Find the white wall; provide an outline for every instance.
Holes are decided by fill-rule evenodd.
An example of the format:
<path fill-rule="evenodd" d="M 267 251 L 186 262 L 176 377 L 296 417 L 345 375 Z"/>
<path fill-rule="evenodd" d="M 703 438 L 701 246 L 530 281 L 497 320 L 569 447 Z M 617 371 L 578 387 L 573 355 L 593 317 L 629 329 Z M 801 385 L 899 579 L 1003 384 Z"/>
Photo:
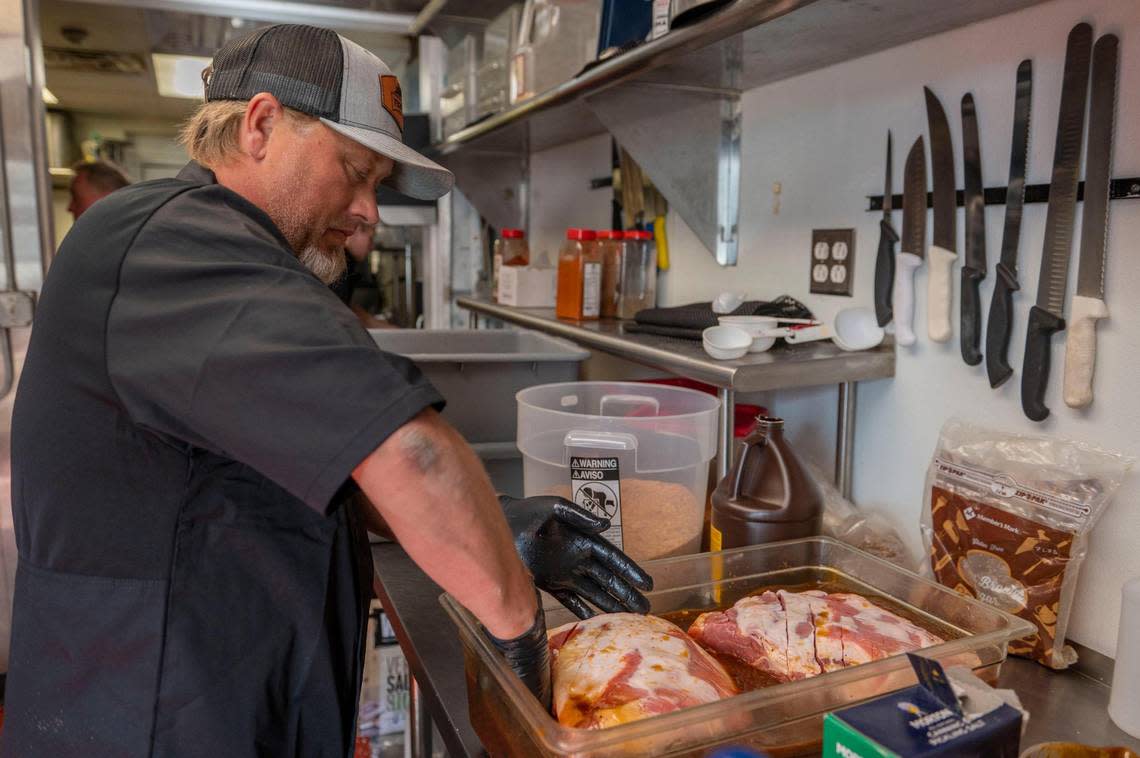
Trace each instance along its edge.
<path fill-rule="evenodd" d="M 985 186 L 1005 186 L 1008 174 L 1015 69 L 1022 58 L 1034 59 L 1034 88 L 1028 182 L 1049 182 L 1066 36 L 1075 22 L 1089 20 L 1097 34 L 1113 31 L 1122 37 L 1114 177 L 1140 175 L 1140 144 L 1135 126 L 1140 112 L 1140 2 L 1116 0 L 1060 0 L 747 92 L 743 102 L 744 124 L 740 264 L 721 270 L 676 214 L 669 215 L 672 268 L 661 285 L 665 305 L 707 298 L 721 289 L 745 289 L 758 298 L 790 293 L 825 318 L 850 305 L 871 306 L 879 214 L 866 212 L 866 195 L 881 193 L 886 130 L 894 131 L 895 192 L 901 191 L 902 166 L 911 142 L 927 130 L 922 85 L 931 85 L 949 114 L 961 188 L 960 97 L 972 90 L 978 107 Z M 960 359 L 957 333 L 945 346 L 923 340 L 914 349 L 899 348 L 896 378 L 859 385 L 854 483 L 857 503 L 885 507 L 907 531 L 916 550 L 925 472 L 943 420 L 954 414 L 1004 428 L 1088 440 L 1128 454 L 1139 454 L 1140 399 L 1133 387 L 1140 368 L 1140 297 L 1140 260 L 1129 244 L 1140 237 L 1140 201 L 1112 202 L 1107 298 L 1113 316 L 1100 327 L 1095 403 L 1086 413 L 1069 410 L 1060 399 L 1063 335 L 1054 342 L 1054 370 L 1047 402 L 1054 414 L 1042 425 L 1027 421 L 1020 410 L 1018 375 L 998 391 L 990 390 L 983 367 L 969 368 Z M 1069 633 L 1074 640 L 1109 654 L 1114 652 L 1121 583 L 1140 571 L 1140 475 L 1133 475 L 1094 532 Z M 767 394 L 763 399 L 787 420 L 803 455 L 830 469 L 834 440 L 836 392 L 829 387 Z M 811 228 L 856 227 L 854 298 L 809 296 L 808 279 Z M 535 156 L 533 182 L 538 197 L 581 195 L 580 166 L 608 160 L 608 144 L 594 139 Z M 1020 368 L 1027 313 L 1034 297 L 1041 256 L 1045 205 L 1026 205 L 1019 262 L 1024 291 L 1017 301 L 1011 361 Z M 982 286 L 983 313 L 987 312 L 1005 212 L 999 205 L 986 211 L 990 274 Z M 772 183 L 782 183 L 781 213 L 772 215 Z M 918 274 L 919 310 L 925 303 L 926 274 Z M 925 318 L 919 314 L 915 330 L 925 336 Z"/>
<path fill-rule="evenodd" d="M 566 228 L 608 228 L 611 222 L 612 192 L 610 188 L 590 190 L 590 180 L 611 175 L 610 137 L 602 135 L 534 154 L 531 158 L 530 220 L 528 238 L 533 259 L 541 260 L 544 253 L 551 265 L 556 264 L 558 252 L 565 238 Z"/>

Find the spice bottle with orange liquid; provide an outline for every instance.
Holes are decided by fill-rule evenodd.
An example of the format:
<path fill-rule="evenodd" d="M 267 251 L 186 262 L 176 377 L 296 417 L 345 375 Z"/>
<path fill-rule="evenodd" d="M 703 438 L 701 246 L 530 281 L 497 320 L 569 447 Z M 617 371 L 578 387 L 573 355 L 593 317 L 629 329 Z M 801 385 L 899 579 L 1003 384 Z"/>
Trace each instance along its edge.
<path fill-rule="evenodd" d="M 557 277 L 556 317 L 576 320 L 597 319 L 600 313 L 600 295 L 602 272 L 602 258 L 596 242 L 596 233 L 592 230 L 572 228 L 567 230 L 565 242 L 559 254 Z"/>

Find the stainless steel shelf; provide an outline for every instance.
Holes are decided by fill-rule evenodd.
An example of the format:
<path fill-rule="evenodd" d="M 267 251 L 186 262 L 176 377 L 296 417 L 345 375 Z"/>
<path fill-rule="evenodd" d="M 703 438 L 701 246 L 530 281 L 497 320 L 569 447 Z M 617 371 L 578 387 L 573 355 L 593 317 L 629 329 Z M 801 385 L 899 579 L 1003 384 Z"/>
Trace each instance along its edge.
<path fill-rule="evenodd" d="M 719 361 L 709 358 L 698 342 L 651 335 L 625 333 L 624 322 L 611 319 L 577 322 L 558 319 L 550 308 L 518 308 L 495 304 L 481 299 L 462 297 L 456 300 L 458 305 L 473 312 L 550 334 L 564 337 L 584 346 L 619 356 L 655 369 L 707 383 L 723 389 L 748 392 L 844 383 L 893 377 L 895 370 L 895 353 L 892 341 L 870 351 L 846 353 L 827 341 L 775 348 L 765 353 L 751 354 L 738 360 Z"/>
<path fill-rule="evenodd" d="M 434 148 L 440 155 L 448 155 L 469 144 L 481 150 L 539 150 L 603 131 L 600 124 L 578 101 L 623 82 L 632 82 L 737 92 L 849 60 L 1035 4 L 1043 0 L 959 0 L 937 3 L 926 0 L 734 0 L 712 15 L 610 59 L 549 90 L 453 134 Z M 739 76 L 725 70 L 726 47 L 739 44 L 744 58 Z M 534 119 L 537 129 L 524 131 L 510 128 Z M 566 106 L 566 113 L 553 115 Z"/>

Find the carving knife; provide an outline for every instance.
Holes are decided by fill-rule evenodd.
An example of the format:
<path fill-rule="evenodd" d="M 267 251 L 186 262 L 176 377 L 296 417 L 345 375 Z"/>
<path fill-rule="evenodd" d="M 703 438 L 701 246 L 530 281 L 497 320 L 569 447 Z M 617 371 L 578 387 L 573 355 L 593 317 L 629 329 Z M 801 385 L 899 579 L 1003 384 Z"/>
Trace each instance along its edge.
<path fill-rule="evenodd" d="M 886 154 L 886 163 L 883 202 L 883 216 L 880 222 L 880 237 L 875 270 L 874 296 L 875 308 L 878 325 L 884 328 L 892 319 L 892 289 L 895 272 L 895 254 L 894 245 L 899 240 L 899 236 L 892 226 L 892 143 L 891 134 L 888 130 Z"/>
<path fill-rule="evenodd" d="M 1108 311 L 1104 298 L 1104 280 L 1115 105 L 1117 84 L 1118 38 L 1108 33 L 1097 40 L 1093 50 L 1086 170 L 1079 270 L 1066 344 L 1064 380 L 1064 401 L 1070 408 L 1086 407 L 1093 400 L 1092 385 L 1096 352 L 1096 321 L 1108 317 Z"/>
<path fill-rule="evenodd" d="M 898 344 L 905 346 L 914 345 L 916 338 L 913 329 L 914 301 L 914 272 L 922 263 L 925 246 L 926 216 L 926 188 L 925 149 L 923 139 L 920 135 L 908 153 L 904 170 L 903 221 L 900 249 L 897 255 L 893 294 L 893 307 L 896 326 L 896 337 Z"/>
<path fill-rule="evenodd" d="M 953 153 L 947 117 L 938 99 L 929 88 L 924 87 L 931 144 L 931 165 L 933 192 L 933 238 L 929 253 L 928 302 L 928 335 L 933 342 L 946 342 L 951 336 L 952 267 L 956 258 L 956 188 Z"/>
<path fill-rule="evenodd" d="M 1046 219 L 1043 254 L 1036 303 L 1030 311 L 1021 384 L 1022 408 L 1029 419 L 1043 421 L 1051 412 L 1043 401 L 1049 378 L 1051 336 L 1065 328 L 1064 309 L 1077 193 L 1092 40 L 1092 30 L 1090 24 L 1082 23 L 1074 27 L 1068 37 L 1065 60 L 1054 157 Z"/>
<path fill-rule="evenodd" d="M 1032 87 L 1032 64 L 1030 60 L 1023 60 L 1017 70 L 1011 156 L 1001 254 L 996 269 L 996 279 L 988 316 L 986 336 L 986 368 L 991 387 L 1000 387 L 1013 373 L 1007 358 L 1011 333 L 1013 293 L 1020 289 L 1017 277 L 1017 260 L 1025 187 L 1025 178 L 1028 150 Z"/>
<path fill-rule="evenodd" d="M 964 264 L 961 270 L 960 328 L 961 353 L 966 364 L 974 367 L 981 363 L 980 341 L 981 311 L 979 285 L 986 275 L 987 266 L 986 259 L 984 217 L 984 191 L 982 182 L 980 150 L 975 103 L 972 94 L 968 93 L 961 99 L 961 104 L 964 181 L 964 213 L 965 221 Z"/>

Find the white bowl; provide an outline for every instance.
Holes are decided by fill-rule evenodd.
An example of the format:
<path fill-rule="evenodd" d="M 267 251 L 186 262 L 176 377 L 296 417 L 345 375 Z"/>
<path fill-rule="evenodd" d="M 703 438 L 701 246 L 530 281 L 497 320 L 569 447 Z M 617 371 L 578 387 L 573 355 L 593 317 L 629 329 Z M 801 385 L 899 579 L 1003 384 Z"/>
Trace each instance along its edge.
<path fill-rule="evenodd" d="M 833 328 L 834 333 L 832 339 L 837 346 L 846 351 L 855 351 L 871 349 L 881 344 L 886 333 L 878 324 L 874 312 L 867 308 L 850 308 L 839 311 L 835 318 Z"/>
<path fill-rule="evenodd" d="M 709 356 L 717 360 L 728 360 L 741 357 L 748 352 L 753 343 L 753 337 L 745 330 L 729 325 L 722 325 L 706 328 L 702 333 L 702 341 L 704 349 Z"/>

